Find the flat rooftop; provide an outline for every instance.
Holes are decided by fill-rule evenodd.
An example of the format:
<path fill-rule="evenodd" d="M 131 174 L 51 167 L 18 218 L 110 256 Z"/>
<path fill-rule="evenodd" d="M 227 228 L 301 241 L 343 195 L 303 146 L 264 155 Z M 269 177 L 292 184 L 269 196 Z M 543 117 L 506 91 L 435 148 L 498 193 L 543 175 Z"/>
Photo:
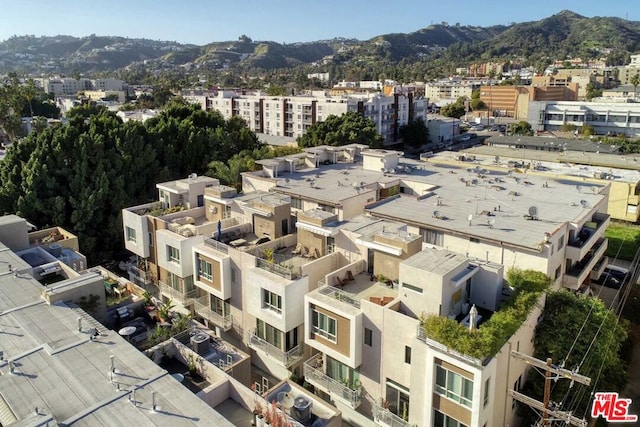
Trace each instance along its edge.
<path fill-rule="evenodd" d="M 200 425 L 233 426 L 226 419 L 179 383 L 115 332 L 108 330 L 79 309 L 72 309 L 63 304 L 50 306 L 41 298 L 42 286 L 30 276 L 20 271 L 30 266 L 0 243 L 0 348 L 4 353 L 4 359 L 0 364 L 0 404 L 3 408 L 1 423 L 7 425 L 17 421 L 25 426 L 38 424 L 91 426 L 102 425 L 150 425 L 165 426 Z M 101 335 L 90 341 L 91 328 L 98 326 Z M 116 373 L 110 375 L 111 360 L 112 355 Z M 8 264 L 19 271 L 17 275 L 8 271 Z M 78 317 L 83 318 L 82 329 L 78 330 Z M 152 393 L 155 393 L 156 409 L 152 408 Z M 130 401 L 135 390 L 135 403 Z"/>
<path fill-rule="evenodd" d="M 402 261 L 403 264 L 439 275 L 444 276 L 448 273 L 456 269 L 463 263 L 469 260 L 468 258 L 461 254 L 446 250 L 441 250 L 433 248 L 427 248 Z"/>
<path fill-rule="evenodd" d="M 507 160 L 511 159 L 528 162 L 540 162 L 552 174 L 559 174 L 571 176 L 578 178 L 594 178 L 594 172 L 606 172 L 611 174 L 613 181 L 636 183 L 640 180 L 640 154 L 632 153 L 625 155 L 598 153 L 566 152 L 560 156 L 558 152 L 553 152 L 538 150 L 528 150 L 482 145 L 463 150 L 463 154 L 475 155 L 480 164 L 500 166 L 506 167 Z M 429 161 L 457 157 L 460 153 L 441 152 Z M 495 163 L 495 155 L 500 157 L 500 163 Z"/>
<path fill-rule="evenodd" d="M 620 145 L 605 144 L 596 141 L 567 138 L 555 138 L 515 135 L 509 135 L 507 136 L 501 135 L 499 136 L 491 136 L 485 140 L 485 144 L 492 145 L 492 144 L 501 145 L 526 146 L 535 149 L 559 152 L 565 150 L 571 152 L 607 153 L 614 154 L 620 151 Z"/>
<path fill-rule="evenodd" d="M 429 178 L 434 172 L 427 169 L 424 164 L 408 159 L 402 159 L 394 174 L 384 174 L 380 171 L 363 170 L 362 162 L 352 163 L 338 163 L 312 168 L 301 169 L 294 172 L 279 172 L 278 177 L 271 179 L 277 184 L 274 191 L 294 197 L 300 197 L 308 199 L 314 199 L 333 204 L 339 204 L 344 200 L 359 196 L 364 193 L 371 192 L 374 198 L 378 183 L 383 186 L 391 185 L 401 179 L 405 178 L 417 181 L 428 182 Z M 252 174 L 268 180 L 260 171 Z"/>
<path fill-rule="evenodd" d="M 508 171 L 490 170 L 471 163 L 466 167 L 455 164 L 441 164 L 429 161 L 429 166 L 433 172 L 428 180 L 435 185 L 435 190 L 421 197 L 399 195 L 365 207 L 366 211 L 374 216 L 448 232 L 537 250 L 546 233 L 552 234 L 567 222 L 579 222 L 592 213 L 592 208 L 604 203 L 606 196 L 599 193 L 604 186 L 586 182 L 579 185 L 563 178 L 547 177 Z M 531 212 L 535 212 L 535 220 L 530 220 Z M 604 205 L 601 210 L 606 210 Z"/>

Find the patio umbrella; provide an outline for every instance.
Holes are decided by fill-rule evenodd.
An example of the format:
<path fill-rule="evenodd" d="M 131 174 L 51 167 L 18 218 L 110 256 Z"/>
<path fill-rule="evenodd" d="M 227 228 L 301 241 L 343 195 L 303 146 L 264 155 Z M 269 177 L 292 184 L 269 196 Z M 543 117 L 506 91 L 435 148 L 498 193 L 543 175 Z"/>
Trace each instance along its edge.
<path fill-rule="evenodd" d="M 217 224 L 217 240 L 220 240 L 221 236 L 221 229 L 222 225 L 221 224 L 221 220 L 219 220 Z"/>

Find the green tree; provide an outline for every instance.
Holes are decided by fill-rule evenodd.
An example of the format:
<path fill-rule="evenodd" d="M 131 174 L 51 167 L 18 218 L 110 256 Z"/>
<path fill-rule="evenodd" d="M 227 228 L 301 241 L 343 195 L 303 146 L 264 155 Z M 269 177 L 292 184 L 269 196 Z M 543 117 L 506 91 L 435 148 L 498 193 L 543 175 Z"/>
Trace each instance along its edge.
<path fill-rule="evenodd" d="M 419 119 L 411 121 L 405 125 L 401 126 L 399 130 L 399 134 L 405 144 L 411 147 L 419 147 L 429 142 L 429 138 L 428 140 L 429 134 L 428 129 L 421 117 Z"/>
<path fill-rule="evenodd" d="M 532 127 L 528 122 L 524 121 L 518 121 L 520 122 L 509 124 L 509 133 L 513 135 L 519 135 L 528 136 L 533 135 Z"/>
<path fill-rule="evenodd" d="M 9 141 L 13 141 L 18 135 L 21 125 L 21 113 L 25 99 L 23 93 L 23 88 L 16 74 L 10 74 L 0 80 L 0 128 L 6 135 Z"/>
<path fill-rule="evenodd" d="M 635 74 L 635 75 L 630 78 L 630 82 L 634 87 L 634 98 L 637 98 L 637 88 L 640 84 L 640 74 L 638 73 Z"/>
<path fill-rule="evenodd" d="M 287 91 L 285 87 L 279 85 L 271 84 L 267 89 L 267 95 L 272 96 L 285 96 Z"/>
<path fill-rule="evenodd" d="M 457 102 L 443 106 L 440 111 L 440 114 L 446 117 L 451 117 L 458 118 L 462 117 L 465 113 L 465 109 L 464 104 Z"/>
<path fill-rule="evenodd" d="M 308 147 L 321 145 L 340 146 L 355 143 L 367 145 L 373 148 L 381 146 L 382 138 L 378 132 L 373 121 L 355 112 L 348 112 L 340 116 L 330 115 L 322 122 L 318 122 L 309 127 L 306 133 L 297 139 L 299 147 Z"/>
<path fill-rule="evenodd" d="M 570 410 L 581 415 L 589 406 L 591 391 L 622 391 L 628 380 L 625 371 L 625 364 L 620 357 L 620 350 L 627 336 L 627 324 L 619 321 L 615 313 L 606 307 L 600 299 L 594 297 L 586 298 L 564 290 L 548 293 L 541 322 L 536 327 L 534 342 L 535 351 L 534 356 L 541 359 L 552 358 L 554 363 L 558 365 L 562 364 L 567 369 L 579 369 L 580 374 L 599 380 L 594 386 L 588 387 L 562 379 L 556 382 L 552 389 L 551 400 L 564 403 L 562 410 Z M 525 393 L 539 399 L 543 397 L 544 378 L 534 370 L 530 375 Z"/>
<path fill-rule="evenodd" d="M 472 99 L 470 102 L 470 106 L 472 110 L 482 110 L 486 109 L 486 104 L 481 100 L 477 98 L 476 99 Z"/>
<path fill-rule="evenodd" d="M 593 83 L 588 83 L 586 87 L 586 89 L 585 98 L 589 101 L 590 101 L 594 98 L 596 98 L 602 96 L 602 91 L 603 90 Z"/>

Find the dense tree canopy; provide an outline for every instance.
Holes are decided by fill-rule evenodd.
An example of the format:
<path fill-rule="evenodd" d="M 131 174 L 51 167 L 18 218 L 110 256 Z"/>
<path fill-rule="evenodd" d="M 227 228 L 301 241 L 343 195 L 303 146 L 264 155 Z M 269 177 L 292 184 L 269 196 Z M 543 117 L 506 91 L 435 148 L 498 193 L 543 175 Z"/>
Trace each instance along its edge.
<path fill-rule="evenodd" d="M 340 116 L 330 115 L 324 121 L 315 123 L 307 130 L 305 134 L 298 138 L 298 145 L 301 147 L 308 147 L 321 145 L 340 146 L 355 143 L 363 144 L 373 147 L 377 147 L 381 146 L 382 138 L 378 132 L 374 122 L 355 112 L 349 112 Z"/>
<path fill-rule="evenodd" d="M 91 263 L 99 262 L 110 257 L 111 252 L 122 248 L 120 212 L 122 208 L 149 201 L 154 197 L 156 182 L 184 177 L 192 172 L 203 174 L 211 161 L 227 161 L 233 153 L 257 148 L 261 145 L 254 134 L 248 130 L 241 119 L 224 120 L 219 114 L 205 112 L 194 106 L 171 104 L 162 114 L 142 124 L 132 121 L 125 123 L 108 111 L 99 111 L 88 119 L 79 114 L 68 125 L 51 128 L 30 135 L 10 149 L 0 167 L 0 210 L 4 213 L 17 213 L 41 227 L 59 225 L 69 229 L 79 236 L 81 251 L 87 255 Z"/>
<path fill-rule="evenodd" d="M 403 140 L 406 145 L 413 147 L 419 147 L 429 142 L 429 134 L 428 129 L 423 120 L 420 118 L 417 120 L 411 121 L 407 124 L 400 127 L 399 132 L 400 136 Z"/>
<path fill-rule="evenodd" d="M 550 357 L 556 365 L 563 364 L 566 369 L 579 369 L 579 373 L 592 378 L 592 385 L 588 387 L 566 380 L 560 380 L 553 385 L 551 399 L 555 402 L 563 402 L 562 410 L 573 411 L 581 416 L 588 407 L 591 391 L 622 391 L 627 381 L 624 362 L 620 358 L 620 350 L 627 336 L 627 329 L 624 324 L 618 322 L 616 314 L 607 308 L 599 298 L 584 298 L 567 291 L 558 291 L 548 294 L 542 319 L 536 329 L 534 341 L 535 351 L 534 356 L 543 359 Z M 534 370 L 530 376 L 527 393 L 540 400 L 543 395 L 544 377 Z"/>
<path fill-rule="evenodd" d="M 528 136 L 533 135 L 532 126 L 526 121 L 518 121 L 520 122 L 509 124 L 509 133 L 515 135 L 519 135 Z"/>

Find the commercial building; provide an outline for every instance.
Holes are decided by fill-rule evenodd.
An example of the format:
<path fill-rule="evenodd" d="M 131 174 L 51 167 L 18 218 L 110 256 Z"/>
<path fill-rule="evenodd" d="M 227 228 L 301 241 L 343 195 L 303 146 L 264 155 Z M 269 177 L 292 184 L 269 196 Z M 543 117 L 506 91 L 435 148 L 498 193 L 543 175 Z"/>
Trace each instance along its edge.
<path fill-rule="evenodd" d="M 559 131 L 564 125 L 574 125 L 578 128 L 588 125 L 595 129 L 596 134 L 624 134 L 628 136 L 636 136 L 640 131 L 640 104 L 632 103 L 583 102 L 577 101 L 573 102 L 549 101 L 542 102 L 532 101 L 529 105 L 527 120 L 535 131 Z"/>

